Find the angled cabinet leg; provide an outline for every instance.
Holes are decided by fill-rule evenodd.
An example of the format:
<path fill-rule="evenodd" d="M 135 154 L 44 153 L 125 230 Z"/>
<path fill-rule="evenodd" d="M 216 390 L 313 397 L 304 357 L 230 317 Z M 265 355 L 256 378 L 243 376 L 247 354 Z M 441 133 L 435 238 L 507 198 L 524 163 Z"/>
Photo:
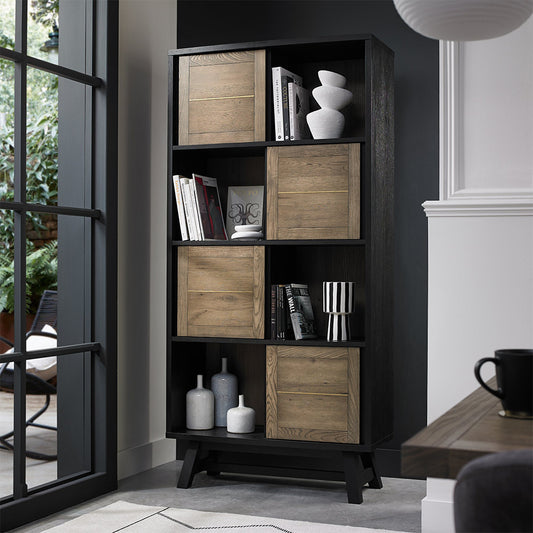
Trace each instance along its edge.
<path fill-rule="evenodd" d="M 177 485 L 178 488 L 188 488 L 192 485 L 192 480 L 196 472 L 196 468 L 198 463 L 200 447 L 200 443 L 196 442 L 190 442 L 186 451 L 182 467 Z"/>
<path fill-rule="evenodd" d="M 363 476 L 364 472 L 363 464 L 360 455 L 348 452 L 344 452 L 343 455 L 345 478 L 348 500 L 349 503 L 359 504 L 363 502 L 362 489 L 364 482 Z"/>
<path fill-rule="evenodd" d="M 369 487 L 375 489 L 379 489 L 383 488 L 383 484 L 380 476 L 378 472 L 376 466 L 375 455 L 373 452 L 363 455 L 363 464 L 365 468 L 369 468 L 372 473 L 372 479 L 368 483 Z"/>

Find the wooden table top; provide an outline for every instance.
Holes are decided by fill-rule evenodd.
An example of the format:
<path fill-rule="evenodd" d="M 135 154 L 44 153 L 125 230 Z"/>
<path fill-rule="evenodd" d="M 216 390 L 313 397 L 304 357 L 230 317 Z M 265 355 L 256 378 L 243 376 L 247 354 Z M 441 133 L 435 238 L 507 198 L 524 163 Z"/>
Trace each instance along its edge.
<path fill-rule="evenodd" d="M 497 413 L 502 410 L 501 401 L 480 387 L 402 445 L 402 473 L 405 477 L 420 478 L 432 477 L 454 479 L 465 464 L 475 458 L 486 454 L 533 447 L 533 420 L 505 418 Z M 496 388 L 496 381 L 494 377 L 488 382 L 491 387 Z"/>

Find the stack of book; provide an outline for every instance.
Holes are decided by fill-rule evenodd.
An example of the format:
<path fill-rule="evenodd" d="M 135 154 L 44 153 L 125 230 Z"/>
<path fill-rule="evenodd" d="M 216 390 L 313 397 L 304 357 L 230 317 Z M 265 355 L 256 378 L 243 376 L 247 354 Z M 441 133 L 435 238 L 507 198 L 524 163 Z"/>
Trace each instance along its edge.
<path fill-rule="evenodd" d="M 273 284 L 271 287 L 271 338 L 274 340 L 286 340 L 293 339 L 297 340 L 306 339 L 312 339 L 317 337 L 315 329 L 314 316 L 307 284 L 300 284 L 292 283 L 290 284 Z"/>
<path fill-rule="evenodd" d="M 200 241 L 207 240 L 227 240 L 227 235 L 224 223 L 219 193 L 216 178 L 208 177 L 193 173 L 191 179 L 181 175 L 174 175 L 173 180 L 177 210 L 182 240 Z"/>
<path fill-rule="evenodd" d="M 274 114 L 275 136 L 276 141 L 296 140 L 310 138 L 311 136 L 306 120 L 306 116 L 309 112 L 309 91 L 303 87 L 303 78 L 283 67 L 272 67 L 273 102 Z"/>

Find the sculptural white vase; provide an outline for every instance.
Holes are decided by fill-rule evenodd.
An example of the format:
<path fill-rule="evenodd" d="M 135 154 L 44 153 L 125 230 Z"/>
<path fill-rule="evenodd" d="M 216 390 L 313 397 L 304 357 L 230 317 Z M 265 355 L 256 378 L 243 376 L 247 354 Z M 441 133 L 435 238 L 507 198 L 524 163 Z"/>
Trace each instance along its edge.
<path fill-rule="evenodd" d="M 343 114 L 337 110 L 327 108 L 323 108 L 309 113 L 306 117 L 308 124 L 314 139 L 318 139 L 339 138 L 342 134 L 345 123 L 345 119 Z"/>
<path fill-rule="evenodd" d="M 227 431 L 230 433 L 252 433 L 255 429 L 255 412 L 253 408 L 247 407 L 244 404 L 244 395 L 239 395 L 239 404 L 238 406 L 228 410 L 227 415 Z"/>
<path fill-rule="evenodd" d="M 203 387 L 203 375 L 197 375 L 197 387 L 187 392 L 186 399 L 186 428 L 194 430 L 205 430 L 214 428 L 214 396 L 213 392 Z"/>
<path fill-rule="evenodd" d="M 343 132 L 345 123 L 344 115 L 339 111 L 351 102 L 353 96 L 352 92 L 342 87 L 346 84 L 346 78 L 340 74 L 329 71 L 321 70 L 318 75 L 322 85 L 313 89 L 312 94 L 321 109 L 312 112 L 307 114 L 306 118 L 309 128 L 314 139 L 340 138 Z"/>

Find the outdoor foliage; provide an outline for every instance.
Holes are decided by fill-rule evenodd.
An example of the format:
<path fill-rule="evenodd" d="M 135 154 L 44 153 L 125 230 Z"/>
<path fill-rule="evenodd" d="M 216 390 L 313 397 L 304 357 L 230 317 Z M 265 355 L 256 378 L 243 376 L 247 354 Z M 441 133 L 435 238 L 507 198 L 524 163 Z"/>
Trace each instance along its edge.
<path fill-rule="evenodd" d="M 26 198 L 28 202 L 42 204 L 56 203 L 57 195 L 58 141 L 58 77 L 43 71 L 28 68 L 27 80 L 26 185 Z M 14 134 L 14 67 L 12 61 L 0 60 L 0 200 L 14 201 L 14 169 L 15 157 Z M 26 276 L 27 312 L 38 303 L 42 291 L 57 286 L 57 241 L 36 250 L 31 242 L 27 241 L 27 263 Z M 0 214 L 0 311 L 5 310 L 12 312 L 14 287 L 13 263 L 14 255 L 14 224 L 12 211 L 2 210 Z M 47 60 L 47 54 L 38 50 L 46 40 L 58 18 L 58 0 L 30 0 L 30 16 L 37 24 L 28 25 L 28 49 L 37 50 L 36 57 Z M 0 0 L 0 46 L 14 49 L 14 1 Z M 34 212 L 27 215 L 27 229 L 45 230 L 41 214 Z"/>
<path fill-rule="evenodd" d="M 38 306 L 40 298 L 44 290 L 57 288 L 57 241 L 53 241 L 39 248 L 31 250 L 26 257 L 26 313 L 34 314 Z M 0 263 L 0 308 L 10 313 L 14 312 L 14 265 L 12 260 L 9 264 L 4 264 L 4 258 Z"/>

